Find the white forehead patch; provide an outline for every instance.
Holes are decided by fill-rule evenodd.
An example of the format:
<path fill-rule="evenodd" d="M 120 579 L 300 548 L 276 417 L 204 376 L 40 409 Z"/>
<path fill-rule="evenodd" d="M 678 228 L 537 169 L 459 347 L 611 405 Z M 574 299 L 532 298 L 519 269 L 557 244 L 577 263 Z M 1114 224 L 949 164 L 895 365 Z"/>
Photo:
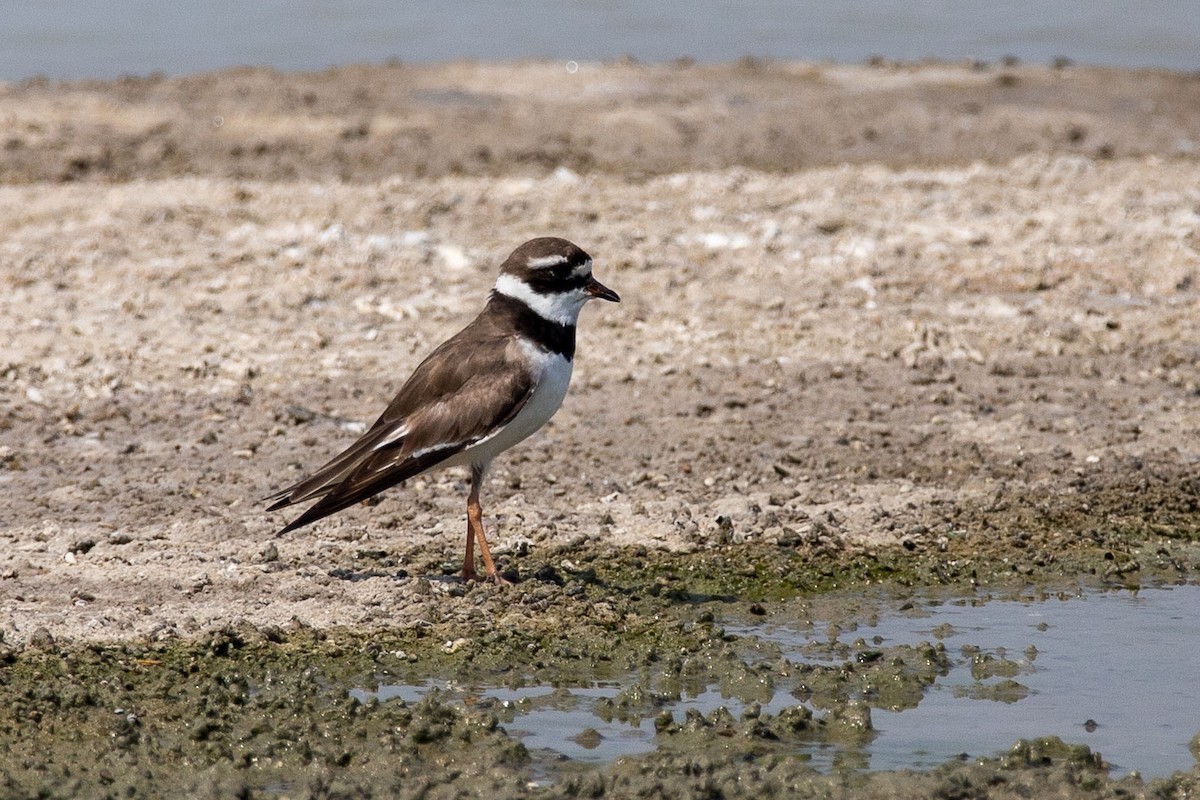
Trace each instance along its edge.
<path fill-rule="evenodd" d="M 572 271 L 572 277 L 581 277 L 590 275 L 592 270 L 592 261 L 588 259 L 575 267 Z"/>
<path fill-rule="evenodd" d="M 569 258 L 560 254 L 530 258 L 527 262 L 527 267 L 531 269 L 541 269 L 556 266 L 567 262 Z"/>
<path fill-rule="evenodd" d="M 506 272 L 498 277 L 494 286 L 494 291 L 522 302 L 544 319 L 564 325 L 574 325 L 582 307 L 590 297 L 580 290 L 571 290 L 559 293 L 545 294 L 536 291 L 526 283 Z"/>

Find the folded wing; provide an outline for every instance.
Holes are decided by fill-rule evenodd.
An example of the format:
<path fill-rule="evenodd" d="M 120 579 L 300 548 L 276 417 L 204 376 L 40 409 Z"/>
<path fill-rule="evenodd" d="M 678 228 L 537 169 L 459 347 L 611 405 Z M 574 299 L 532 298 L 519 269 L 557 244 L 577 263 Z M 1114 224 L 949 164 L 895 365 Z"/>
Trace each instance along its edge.
<path fill-rule="evenodd" d="M 271 497 L 270 511 L 320 497 L 319 501 L 280 532 L 293 530 L 343 509 L 432 468 L 496 434 L 518 414 L 534 387 L 526 369 L 496 369 L 497 364 L 510 364 L 515 345 L 510 337 L 476 338 L 467 346 L 463 332 L 439 346 L 416 370 L 376 422 L 356 442 L 309 477 Z"/>

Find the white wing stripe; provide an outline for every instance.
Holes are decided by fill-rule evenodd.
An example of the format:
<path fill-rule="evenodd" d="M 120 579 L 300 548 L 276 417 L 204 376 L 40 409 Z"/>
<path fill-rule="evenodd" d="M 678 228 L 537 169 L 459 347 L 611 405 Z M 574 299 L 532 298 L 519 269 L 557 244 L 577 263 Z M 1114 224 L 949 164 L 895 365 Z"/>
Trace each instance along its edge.
<path fill-rule="evenodd" d="M 403 438 L 409 433 L 409 429 L 407 425 L 402 425 L 390 433 L 373 447 L 373 451 L 378 451 L 398 441 Z"/>

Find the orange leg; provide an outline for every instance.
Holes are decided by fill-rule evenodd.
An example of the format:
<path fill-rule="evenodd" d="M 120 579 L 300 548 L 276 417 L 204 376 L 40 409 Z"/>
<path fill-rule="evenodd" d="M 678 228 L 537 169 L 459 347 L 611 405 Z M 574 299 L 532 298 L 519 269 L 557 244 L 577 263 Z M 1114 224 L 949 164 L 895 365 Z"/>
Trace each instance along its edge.
<path fill-rule="evenodd" d="M 464 563 L 462 573 L 463 581 L 478 581 L 478 575 L 475 570 L 474 559 L 475 525 L 481 525 L 481 511 L 476 497 L 473 490 L 468 502 L 467 519 L 467 527 Z M 471 498 L 476 498 L 473 504 Z"/>
<path fill-rule="evenodd" d="M 492 559 L 482 524 L 482 511 L 479 499 L 479 492 L 484 470 L 473 467 L 470 493 L 468 498 L 467 513 L 468 527 L 463 572 L 464 581 L 479 580 L 474 567 L 473 544 L 478 541 L 480 552 L 488 578 L 499 585 L 510 583 L 499 574 Z"/>

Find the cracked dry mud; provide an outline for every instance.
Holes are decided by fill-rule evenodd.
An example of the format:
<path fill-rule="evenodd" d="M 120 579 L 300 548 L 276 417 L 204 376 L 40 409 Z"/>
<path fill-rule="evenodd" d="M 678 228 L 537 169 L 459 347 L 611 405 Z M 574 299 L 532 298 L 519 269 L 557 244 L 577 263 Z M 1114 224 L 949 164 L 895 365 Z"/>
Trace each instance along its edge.
<path fill-rule="evenodd" d="M 584 65 L 582 91 L 550 64 L 351 67 L 311 76 L 242 70 L 188 78 L 0 86 L 10 131 L 0 159 L 0 320 L 0 635 L 18 665 L 47 647 L 187 647 L 232 625 L 371 637 L 373 631 L 469 644 L 563 636 L 582 618 L 601 632 L 639 626 L 647 613 L 684 617 L 699 598 L 751 599 L 888 579 L 920 584 L 1088 574 L 1135 584 L 1145 570 L 1188 579 L 1200 520 L 1200 327 L 1200 187 L 1198 81 L 1194 76 L 1082 69 L 745 65 L 718 67 Z M 348 444 L 428 351 L 477 313 L 502 258 L 526 237 L 566 235 L 596 256 L 596 272 L 625 302 L 583 312 L 573 389 L 547 429 L 497 461 L 484 490 L 485 517 L 501 564 L 522 580 L 513 588 L 463 587 L 452 578 L 465 526 L 464 476 L 437 472 L 302 531 L 275 537 L 286 518 L 263 513 L 258 500 Z M 620 772 L 576 789 L 619 792 Z M 560 101 L 577 116 L 545 116 Z"/>

